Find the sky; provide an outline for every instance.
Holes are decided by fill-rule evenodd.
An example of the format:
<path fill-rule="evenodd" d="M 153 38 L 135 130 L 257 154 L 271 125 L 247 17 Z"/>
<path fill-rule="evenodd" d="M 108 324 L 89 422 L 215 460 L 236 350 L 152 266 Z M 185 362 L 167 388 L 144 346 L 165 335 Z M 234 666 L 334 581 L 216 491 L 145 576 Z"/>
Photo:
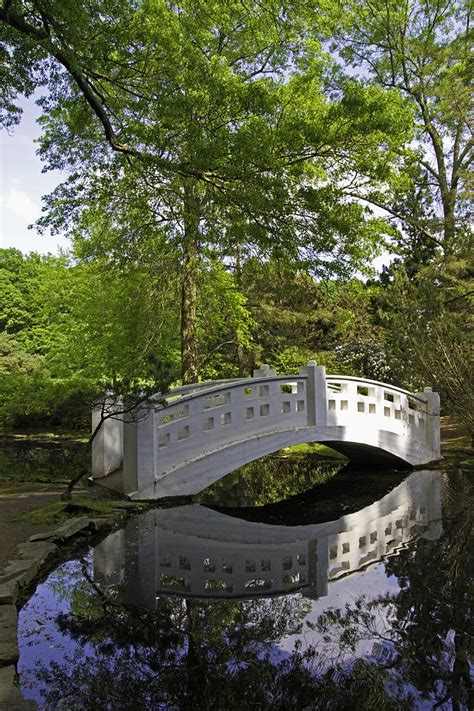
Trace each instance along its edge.
<path fill-rule="evenodd" d="M 22 100 L 21 105 L 24 111 L 20 124 L 9 131 L 4 130 L 0 131 L 0 247 L 5 248 L 15 247 L 23 252 L 35 251 L 44 254 L 49 253 L 58 254 L 60 249 L 68 249 L 69 241 L 65 236 L 40 235 L 35 228 L 28 230 L 28 226 L 41 216 L 41 197 L 53 190 L 64 178 L 59 171 L 42 173 L 42 163 L 36 154 L 37 146 L 34 141 L 40 136 L 40 129 L 36 122 L 41 110 L 34 104 L 34 98 Z"/>

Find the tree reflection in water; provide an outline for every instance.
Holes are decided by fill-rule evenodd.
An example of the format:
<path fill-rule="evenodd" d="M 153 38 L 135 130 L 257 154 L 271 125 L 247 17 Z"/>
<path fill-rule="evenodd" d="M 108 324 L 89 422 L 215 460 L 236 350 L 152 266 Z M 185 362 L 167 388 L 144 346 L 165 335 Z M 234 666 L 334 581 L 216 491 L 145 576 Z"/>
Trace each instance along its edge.
<path fill-rule="evenodd" d="M 288 709 L 295 707 L 318 709 L 351 707 L 356 708 L 412 708 L 410 699 L 402 700 L 399 692 L 388 694 L 384 687 L 388 674 L 376 666 L 360 661 L 342 681 L 328 664 L 324 640 L 303 650 L 297 641 L 292 653 L 284 655 L 275 646 L 282 637 L 302 632 L 310 602 L 301 596 L 241 601 L 206 601 L 172 597 L 159 599 L 156 611 L 144 613 L 119 603 L 120 594 L 111 595 L 99 589 L 91 578 L 84 560 L 83 565 L 84 583 L 76 593 L 71 613 L 60 616 L 58 623 L 61 629 L 79 643 L 77 651 L 60 663 L 55 662 L 37 670 L 38 679 L 46 685 L 45 708 L 84 709 Z M 93 653 L 84 657 L 81 646 L 93 642 Z"/>
<path fill-rule="evenodd" d="M 471 537 L 472 523 L 472 484 L 464 474 L 445 481 L 442 535 L 437 541 L 419 538 L 380 565 L 385 567 L 386 576 L 395 576 L 399 587 L 394 594 L 369 598 L 362 595 L 342 609 L 326 609 L 315 623 L 309 614 L 314 602 L 300 594 L 255 599 L 211 600 L 173 596 L 158 596 L 155 610 L 141 611 L 126 602 L 126 583 L 104 588 L 94 580 L 89 559 L 82 560 L 80 578 L 56 577 L 56 593 L 69 600 L 68 610 L 55 621 L 71 645 L 62 660 L 39 666 L 30 682 L 42 685 L 45 709 L 135 709 L 199 710 L 210 709 L 362 709 L 411 709 L 421 707 L 424 698 L 430 708 L 472 709 L 469 659 L 472 652 L 471 610 L 472 584 L 468 572 L 473 569 Z M 296 642 L 290 652 L 283 651 L 281 641 L 295 634 Z"/>

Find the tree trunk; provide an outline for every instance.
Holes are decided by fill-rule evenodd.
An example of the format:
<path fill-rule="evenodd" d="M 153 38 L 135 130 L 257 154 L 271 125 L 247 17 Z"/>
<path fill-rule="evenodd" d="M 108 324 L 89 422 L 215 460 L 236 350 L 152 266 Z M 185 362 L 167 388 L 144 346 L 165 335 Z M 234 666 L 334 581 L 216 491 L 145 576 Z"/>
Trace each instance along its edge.
<path fill-rule="evenodd" d="M 246 366 L 245 351 L 239 330 L 237 329 L 235 336 L 237 347 L 237 360 L 239 376 L 244 377 L 248 374 Z M 239 290 L 241 290 L 241 279 L 242 275 L 241 258 L 241 251 L 239 242 L 237 242 L 236 247 L 235 274 L 236 280 Z"/>
<path fill-rule="evenodd" d="M 445 259 L 449 259 L 452 255 L 455 243 L 456 232 L 455 227 L 455 209 L 456 195 L 454 190 L 450 189 L 442 192 L 443 218 L 443 248 Z"/>
<path fill-rule="evenodd" d="M 196 332 L 197 320 L 196 315 L 197 293 L 197 274 L 199 251 L 199 223 L 200 219 L 199 202 L 195 193 L 195 187 L 190 181 L 186 181 L 184 187 L 184 233 L 183 256 L 181 291 L 181 376 L 183 384 L 198 382 L 197 359 L 197 336 Z"/>

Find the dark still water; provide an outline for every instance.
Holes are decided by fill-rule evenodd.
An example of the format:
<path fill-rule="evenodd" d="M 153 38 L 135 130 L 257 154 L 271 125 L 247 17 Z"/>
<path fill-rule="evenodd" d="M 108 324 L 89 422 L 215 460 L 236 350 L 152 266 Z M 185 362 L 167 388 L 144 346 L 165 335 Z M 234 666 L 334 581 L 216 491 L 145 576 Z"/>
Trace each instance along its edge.
<path fill-rule="evenodd" d="M 27 482 L 58 483 L 69 480 L 84 464 L 87 460 L 88 452 L 83 443 L 79 442 L 49 442 L 0 438 L 0 483 L 7 482 Z"/>
<path fill-rule="evenodd" d="M 467 473 L 446 474 L 435 471 L 364 473 L 345 469 L 304 494 L 263 506 L 251 505 L 246 477 L 243 507 L 238 500 L 236 477 L 229 479 L 232 495 L 229 508 L 223 508 L 214 492 L 207 495 L 212 507 L 199 504 L 147 511 L 73 560 L 61 565 L 39 587 L 20 613 L 20 678 L 24 696 L 38 700 L 44 709 L 104 710 L 311 709 L 469 709 L 472 636 L 472 482 Z M 225 499 L 225 486 L 220 484 L 221 504 Z"/>

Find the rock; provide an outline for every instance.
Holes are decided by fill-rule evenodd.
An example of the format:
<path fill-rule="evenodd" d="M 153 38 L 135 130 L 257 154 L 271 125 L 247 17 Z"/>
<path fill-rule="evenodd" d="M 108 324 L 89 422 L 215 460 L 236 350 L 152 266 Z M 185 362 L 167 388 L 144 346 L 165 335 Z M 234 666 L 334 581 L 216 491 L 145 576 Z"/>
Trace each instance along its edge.
<path fill-rule="evenodd" d="M 84 517 L 72 518 L 67 521 L 54 531 L 54 540 L 65 540 L 74 536 L 82 530 L 89 526 L 89 518 L 86 516 L 82 516 Z"/>
<path fill-rule="evenodd" d="M 50 541 L 54 540 L 55 532 L 53 531 L 49 531 L 51 532 L 45 532 L 36 534 L 30 537 L 29 540 L 31 542 Z"/>
<path fill-rule="evenodd" d="M 58 548 L 53 542 L 39 541 L 37 542 L 29 542 L 21 544 L 17 546 L 18 556 L 22 559 L 36 560 L 38 563 L 38 567 L 41 568 L 47 560 L 57 552 Z"/>
<path fill-rule="evenodd" d="M 15 684 L 16 673 L 14 665 L 11 665 L 0 668 L 0 709 L 4 709 L 10 711 L 32 711 L 37 708 L 36 702 L 32 700 L 28 700 L 23 698 L 19 689 Z"/>
<path fill-rule="evenodd" d="M 19 657 L 19 653 L 17 635 L 17 627 L 18 613 L 15 605 L 9 604 L 0 606 L 0 664 L 6 664 L 15 663 Z"/>
<path fill-rule="evenodd" d="M 128 518 L 126 511 L 122 510 L 115 510 L 111 515 L 112 519 L 117 523 L 118 523 L 122 522 Z"/>
<path fill-rule="evenodd" d="M 114 520 L 111 516 L 110 518 L 106 517 L 100 517 L 96 518 L 90 519 L 90 526 L 93 531 L 98 532 L 105 530 L 110 529 L 114 522 Z"/>
<path fill-rule="evenodd" d="M 14 579 L 0 585 L 0 605 L 4 605 L 15 604 L 18 596 L 18 581 Z"/>
<path fill-rule="evenodd" d="M 20 587 L 25 587 L 32 581 L 38 572 L 39 568 L 38 560 L 16 560 L 9 563 L 7 567 L 2 572 L 0 576 L 0 585 L 13 580 L 17 580 Z"/>

